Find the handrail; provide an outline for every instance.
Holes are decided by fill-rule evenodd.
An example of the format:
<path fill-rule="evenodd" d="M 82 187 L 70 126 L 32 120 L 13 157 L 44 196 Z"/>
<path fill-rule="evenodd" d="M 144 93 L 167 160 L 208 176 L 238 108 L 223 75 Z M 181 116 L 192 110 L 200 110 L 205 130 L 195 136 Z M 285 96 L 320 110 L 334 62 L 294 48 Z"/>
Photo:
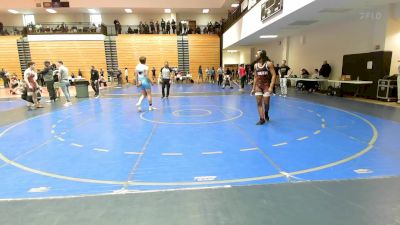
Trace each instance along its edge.
<path fill-rule="evenodd" d="M 241 7 L 243 3 L 243 0 L 242 2 L 238 4 L 240 5 L 235 9 L 236 10 L 229 15 L 228 14 L 228 19 L 225 21 L 224 22 L 222 28 L 222 34 L 224 33 L 231 27 L 249 11 L 248 6 L 245 10 L 241 11 Z M 255 4 L 254 5 L 258 4 L 261 0 L 257 0 Z"/>

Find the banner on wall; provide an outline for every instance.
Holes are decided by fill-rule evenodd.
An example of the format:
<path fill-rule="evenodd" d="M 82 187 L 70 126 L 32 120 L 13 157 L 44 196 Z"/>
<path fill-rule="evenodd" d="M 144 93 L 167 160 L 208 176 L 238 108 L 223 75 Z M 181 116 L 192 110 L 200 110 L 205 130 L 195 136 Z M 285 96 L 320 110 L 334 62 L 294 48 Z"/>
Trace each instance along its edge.
<path fill-rule="evenodd" d="M 248 10 L 250 10 L 257 2 L 257 0 L 248 0 Z"/>
<path fill-rule="evenodd" d="M 261 5 L 261 20 L 264 21 L 277 13 L 283 10 L 283 0 L 267 0 L 266 2 Z"/>

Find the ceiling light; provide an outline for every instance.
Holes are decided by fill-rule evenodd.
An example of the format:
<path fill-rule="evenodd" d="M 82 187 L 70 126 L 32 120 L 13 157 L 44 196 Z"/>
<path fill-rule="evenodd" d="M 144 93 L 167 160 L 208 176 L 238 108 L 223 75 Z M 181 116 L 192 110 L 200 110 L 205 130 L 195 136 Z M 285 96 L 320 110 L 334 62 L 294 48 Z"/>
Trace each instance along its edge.
<path fill-rule="evenodd" d="M 210 10 L 208 9 L 203 9 L 203 13 L 205 14 L 209 13 Z"/>
<path fill-rule="evenodd" d="M 263 35 L 259 37 L 263 39 L 269 39 L 276 38 L 279 36 L 277 35 Z"/>
<path fill-rule="evenodd" d="M 18 14 L 19 12 L 15 10 L 11 9 L 10 9 L 7 11 L 14 14 Z"/>
<path fill-rule="evenodd" d="M 88 9 L 89 13 L 98 13 L 97 10 L 93 9 Z"/>
<path fill-rule="evenodd" d="M 170 9 L 164 9 L 164 12 L 167 13 L 171 13 L 172 10 Z"/>
<path fill-rule="evenodd" d="M 132 13 L 133 12 L 132 9 L 125 9 L 125 12 L 128 13 Z"/>
<path fill-rule="evenodd" d="M 235 3 L 230 6 L 234 8 L 240 7 L 238 6 L 241 4 L 236 3 Z"/>
<path fill-rule="evenodd" d="M 56 10 L 52 9 L 46 9 L 46 11 L 52 14 L 57 13 Z"/>

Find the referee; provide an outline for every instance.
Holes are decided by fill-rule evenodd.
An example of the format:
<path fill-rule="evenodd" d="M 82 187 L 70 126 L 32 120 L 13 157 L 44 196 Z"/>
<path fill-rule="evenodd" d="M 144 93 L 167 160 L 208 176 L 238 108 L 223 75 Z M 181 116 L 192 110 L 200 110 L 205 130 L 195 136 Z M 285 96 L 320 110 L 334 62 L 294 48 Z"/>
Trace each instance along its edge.
<path fill-rule="evenodd" d="M 170 67 L 169 66 L 168 62 L 166 61 L 164 66 L 161 70 L 162 86 L 162 99 L 170 97 L 169 96 L 170 91 L 171 77 L 171 73 L 172 71 Z M 165 88 L 167 88 L 166 96 L 165 94 Z"/>

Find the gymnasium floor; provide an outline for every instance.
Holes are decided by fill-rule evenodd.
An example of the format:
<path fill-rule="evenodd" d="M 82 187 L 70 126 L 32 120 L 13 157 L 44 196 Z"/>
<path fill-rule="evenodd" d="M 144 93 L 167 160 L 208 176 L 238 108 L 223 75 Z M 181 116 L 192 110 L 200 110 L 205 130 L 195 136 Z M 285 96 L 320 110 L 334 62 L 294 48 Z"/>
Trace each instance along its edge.
<path fill-rule="evenodd" d="M 0 101 L 1 128 L 0 139 L 0 180 L 0 212 L 13 212 L 5 214 L 0 213 L 0 224 L 14 224 L 28 221 L 32 224 L 68 224 L 68 216 L 56 214 L 71 208 L 78 203 L 83 206 L 70 210 L 79 218 L 72 224 L 87 224 L 89 218 L 101 218 L 95 224 L 104 224 L 113 217 L 106 216 L 117 206 L 126 214 L 132 209 L 137 211 L 126 216 L 127 220 L 113 221 L 113 224 L 186 224 L 189 219 L 194 224 L 290 224 L 294 221 L 300 224 L 342 224 L 400 224 L 400 202 L 397 196 L 400 189 L 400 158 L 398 136 L 400 125 L 399 108 L 382 106 L 322 95 L 299 93 L 292 90 L 288 98 L 273 96 L 270 115 L 272 120 L 265 126 L 254 126 L 258 119 L 254 97 L 229 89 L 222 90 L 215 85 L 202 85 L 180 84 L 172 87 L 172 96 L 167 100 L 159 100 L 160 87 L 154 87 L 156 111 L 137 113 L 134 105 L 138 99 L 136 87 L 104 90 L 100 99 L 77 100 L 72 107 L 66 108 L 56 105 L 41 110 L 27 112 L 22 101 Z M 330 220 L 334 213 L 349 215 L 339 223 Z M 376 214 L 379 210 L 385 213 L 384 219 L 372 218 L 371 210 Z M 156 212 L 168 212 L 163 220 L 153 218 Z M 285 209 L 291 209 L 297 218 L 287 218 Z M 93 211 L 83 214 L 83 207 L 93 207 Z M 301 206 L 300 202 L 310 210 L 296 208 Z M 312 209 L 322 212 L 318 215 L 314 214 Z M 318 205 L 322 205 L 328 212 L 323 211 Z M 141 208 L 141 204 L 154 210 Z M 313 214 L 314 221 L 306 216 Z"/>

